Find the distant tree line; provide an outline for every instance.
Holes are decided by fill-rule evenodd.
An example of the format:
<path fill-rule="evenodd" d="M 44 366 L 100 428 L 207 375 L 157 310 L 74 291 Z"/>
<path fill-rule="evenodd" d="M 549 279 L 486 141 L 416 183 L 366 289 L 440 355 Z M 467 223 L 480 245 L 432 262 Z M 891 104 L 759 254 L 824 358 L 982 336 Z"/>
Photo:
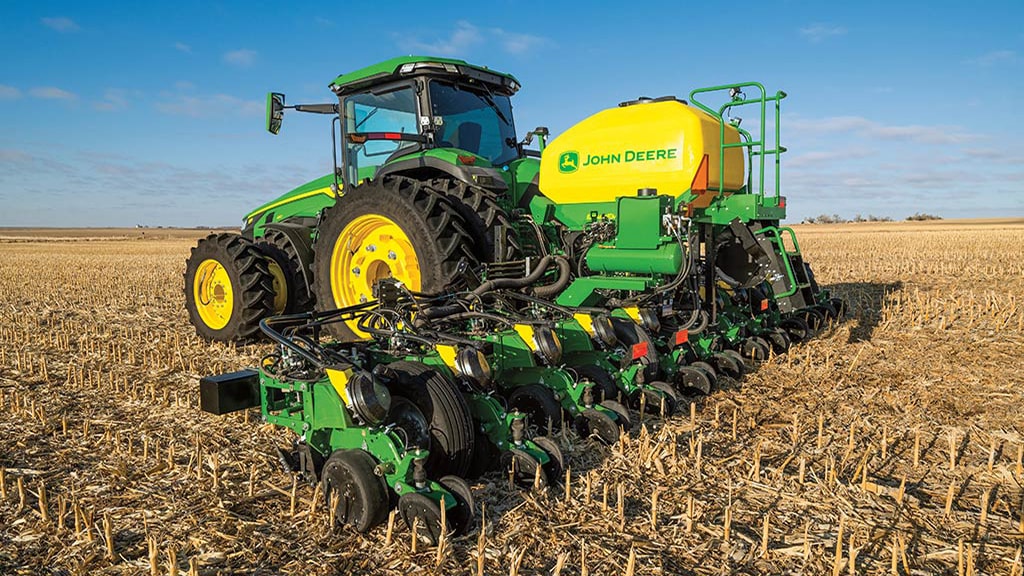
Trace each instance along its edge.
<path fill-rule="evenodd" d="M 823 214 L 818 216 L 805 218 L 802 222 L 804 224 L 831 224 L 852 223 L 875 222 L 892 222 L 893 218 L 889 217 L 871 215 L 865 216 L 858 214 L 851 219 L 844 218 L 836 214 Z M 941 220 L 941 216 L 918 212 L 906 218 L 907 221 L 918 221 Z"/>

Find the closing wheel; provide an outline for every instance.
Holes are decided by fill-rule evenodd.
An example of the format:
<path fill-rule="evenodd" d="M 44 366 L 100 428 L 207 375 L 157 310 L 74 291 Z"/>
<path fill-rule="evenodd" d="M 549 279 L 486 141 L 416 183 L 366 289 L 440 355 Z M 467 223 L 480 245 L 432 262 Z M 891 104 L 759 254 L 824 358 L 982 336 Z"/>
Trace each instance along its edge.
<path fill-rule="evenodd" d="M 777 328 L 771 330 L 765 334 L 765 338 L 770 345 L 772 350 L 778 355 L 787 352 L 790 346 L 790 340 L 786 332 L 781 329 Z"/>
<path fill-rule="evenodd" d="M 321 476 L 323 489 L 328 505 L 334 504 L 335 521 L 340 524 L 353 526 L 358 532 L 366 532 L 383 521 L 388 512 L 388 493 L 382 479 L 374 474 L 375 463 L 372 457 L 363 450 L 336 450 L 325 462 Z"/>
<path fill-rule="evenodd" d="M 759 363 L 764 362 L 768 356 L 768 345 L 762 339 L 756 338 L 746 338 L 740 342 L 738 351 L 746 362 Z"/>
<path fill-rule="evenodd" d="M 724 375 L 735 380 L 741 380 L 746 373 L 746 369 L 741 359 L 739 361 L 731 355 L 724 352 L 720 352 L 712 355 L 711 360 L 716 369 L 717 373 Z"/>
<path fill-rule="evenodd" d="M 804 319 L 798 316 L 793 316 L 784 319 L 780 322 L 780 326 L 788 335 L 792 344 L 802 343 L 811 337 L 811 330 Z"/>
<path fill-rule="evenodd" d="M 839 316 L 838 312 L 829 301 L 815 306 L 813 308 L 823 315 L 825 319 L 824 326 L 826 326 L 837 320 Z"/>
<path fill-rule="evenodd" d="M 439 540 L 441 531 L 440 505 L 420 492 L 409 492 L 400 496 L 398 504 L 399 513 L 409 529 L 413 530 L 413 524 L 416 523 L 416 536 L 420 541 L 434 546 Z"/>
<path fill-rule="evenodd" d="M 664 401 L 664 416 L 668 417 L 676 413 L 679 403 L 679 398 L 675 389 L 667 383 L 660 381 L 655 381 L 648 384 L 649 387 L 659 392 L 662 397 L 661 401 Z M 660 401 L 659 403 L 659 415 L 661 410 Z"/>
<path fill-rule="evenodd" d="M 197 243 L 186 262 L 184 277 L 184 292 L 186 307 L 190 320 L 199 335 L 208 340 L 223 341 L 245 341 L 255 339 L 259 334 L 259 322 L 274 311 L 274 297 L 273 280 L 267 260 L 252 242 L 239 234 L 223 233 L 209 235 Z"/>
<path fill-rule="evenodd" d="M 718 373 L 711 364 L 701 361 L 689 363 L 690 367 L 702 371 L 708 378 L 710 382 L 712 391 L 717 388 Z"/>
<path fill-rule="evenodd" d="M 563 452 L 557 442 L 552 438 L 545 436 L 539 436 L 533 439 L 534 444 L 541 449 L 548 455 L 549 459 L 548 463 L 544 465 L 544 470 L 550 482 L 554 483 L 560 480 L 564 471 L 565 465 L 565 458 Z"/>
<path fill-rule="evenodd" d="M 461 263 L 474 266 L 477 260 L 472 248 L 473 244 L 462 217 L 450 199 L 429 184 L 405 177 L 386 176 L 382 178 L 367 181 L 350 190 L 322 214 L 314 256 L 314 284 L 318 310 L 327 310 L 360 304 L 374 298 L 373 289 L 378 280 L 393 277 L 413 291 L 433 293 L 442 291 L 455 280 Z M 339 322 L 328 325 L 336 336 L 345 339 L 366 338 L 353 320 L 347 324 Z"/>
<path fill-rule="evenodd" d="M 585 438 L 594 435 L 602 442 L 609 445 L 617 441 L 620 435 L 619 429 L 615 422 L 611 417 L 604 413 L 594 409 L 585 409 L 576 419 L 575 425 L 578 433 Z"/>
<path fill-rule="evenodd" d="M 712 388 L 712 384 L 711 380 L 703 370 L 690 366 L 683 366 L 679 368 L 674 380 L 676 387 L 682 394 L 690 396 L 697 395 L 706 395 L 710 393 Z"/>
<path fill-rule="evenodd" d="M 416 362 L 400 361 L 386 365 L 386 371 L 390 376 L 386 384 L 392 395 L 392 403 L 388 421 L 395 422 L 406 434 L 410 446 L 418 446 L 429 450 L 426 468 L 428 475 L 435 477 L 451 474 L 465 476 L 470 466 L 473 452 L 474 432 L 470 410 L 464 398 L 456 386 L 438 371 Z"/>
<path fill-rule="evenodd" d="M 528 420 L 527 425 L 540 433 L 560 430 L 562 423 L 562 408 L 551 389 L 538 384 L 528 384 L 514 389 L 508 398 L 509 407 L 520 411 L 526 414 Z"/>
<path fill-rule="evenodd" d="M 454 530 L 455 534 L 465 534 L 471 525 L 475 514 L 475 503 L 470 486 L 463 478 L 451 475 L 439 478 L 438 483 L 454 496 L 457 505 L 446 511 L 446 521 L 450 530 Z"/>
<path fill-rule="evenodd" d="M 818 334 L 826 325 L 826 320 L 824 315 L 820 311 L 813 308 L 808 308 L 800 311 L 798 313 L 809 329 L 809 337 L 812 337 Z"/>
<path fill-rule="evenodd" d="M 645 413 L 650 414 L 660 414 L 661 406 L 662 393 L 655 389 L 645 386 L 640 386 L 630 393 L 628 399 L 629 407 L 639 411 L 642 405 Z"/>
<path fill-rule="evenodd" d="M 534 487 L 536 481 L 538 489 L 548 486 L 549 479 L 546 472 L 541 465 L 539 461 L 530 454 L 522 450 L 513 448 L 501 453 L 501 462 L 506 478 L 510 475 L 517 486 L 524 488 Z"/>
<path fill-rule="evenodd" d="M 721 353 L 731 358 L 737 362 L 740 366 L 743 371 L 744 375 L 749 371 L 746 363 L 742 354 L 735 350 L 729 349 L 725 349 Z"/>
<path fill-rule="evenodd" d="M 632 426 L 631 418 L 629 413 L 625 406 L 619 402 L 614 400 L 606 400 L 599 403 L 599 405 L 614 413 L 616 416 L 616 424 L 621 428 L 628 432 Z"/>
<path fill-rule="evenodd" d="M 611 375 L 605 370 L 593 364 L 587 365 L 580 365 L 572 367 L 581 380 L 586 379 L 594 384 L 593 390 L 597 401 L 605 399 L 613 400 L 618 397 L 618 389 Z"/>
<path fill-rule="evenodd" d="M 838 297 L 834 297 L 829 300 L 829 302 L 836 311 L 837 313 L 837 319 L 841 319 L 845 317 L 847 313 L 848 309 L 848 303 L 843 299 Z"/>
<path fill-rule="evenodd" d="M 635 344 L 647 342 L 647 352 L 643 358 L 644 365 L 643 372 L 645 379 L 650 380 L 656 379 L 660 368 L 656 348 L 648 333 L 631 319 L 610 317 L 616 337 L 621 345 L 625 346 L 627 355 L 630 353 L 630 348 Z"/>

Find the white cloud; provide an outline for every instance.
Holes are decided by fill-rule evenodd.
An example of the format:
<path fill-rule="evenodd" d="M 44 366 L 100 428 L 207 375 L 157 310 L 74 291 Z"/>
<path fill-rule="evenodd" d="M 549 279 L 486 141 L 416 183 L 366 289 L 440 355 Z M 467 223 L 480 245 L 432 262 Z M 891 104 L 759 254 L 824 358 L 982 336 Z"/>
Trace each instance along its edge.
<path fill-rule="evenodd" d="M 464 21 L 459 21 L 449 37 L 429 42 L 425 42 L 413 39 L 403 43 L 406 48 L 414 52 L 422 52 L 430 55 L 449 56 L 460 55 L 473 46 L 480 44 L 483 39 L 479 29 L 471 23 Z"/>
<path fill-rule="evenodd" d="M 964 128 L 957 126 L 927 125 L 892 125 L 884 124 L 858 116 L 837 116 L 818 119 L 795 118 L 787 120 L 786 126 L 806 134 L 850 132 L 866 138 L 891 141 L 910 141 L 927 144 L 949 144 L 969 142 L 977 139 L 978 135 L 967 132 Z"/>
<path fill-rule="evenodd" d="M 182 42 L 176 42 L 172 45 L 175 49 L 181 52 L 191 54 L 192 52 L 192 47 L 189 45 Z"/>
<path fill-rule="evenodd" d="M 320 16 L 315 16 L 313 22 L 318 26 L 324 28 L 334 27 L 334 22 L 327 18 Z"/>
<path fill-rule="evenodd" d="M 104 96 L 102 100 L 94 103 L 93 106 L 96 110 L 103 111 L 118 111 L 128 108 L 130 104 L 128 94 L 125 90 L 113 88 L 109 88 L 104 91 Z"/>
<path fill-rule="evenodd" d="M 73 101 L 77 100 L 78 96 L 71 92 L 55 87 L 35 87 L 28 92 L 34 97 L 42 99 Z"/>
<path fill-rule="evenodd" d="M 257 56 L 257 52 L 250 49 L 239 49 L 227 52 L 222 56 L 225 63 L 240 67 L 249 67 L 254 64 Z"/>
<path fill-rule="evenodd" d="M 481 28 L 467 21 L 458 21 L 449 35 L 432 41 L 424 41 L 416 38 L 400 40 L 401 48 L 411 52 L 442 56 L 464 56 L 470 49 L 494 41 L 504 52 L 515 55 L 521 55 L 551 42 L 546 38 L 530 34 L 513 32 L 498 28 Z"/>
<path fill-rule="evenodd" d="M 493 29 L 492 33 L 499 41 L 504 51 L 511 54 L 518 55 L 524 54 L 544 45 L 548 43 L 548 39 L 543 37 L 529 34 L 509 32 L 501 29 Z"/>
<path fill-rule="evenodd" d="M 800 35 L 806 38 L 813 43 L 817 43 L 832 37 L 845 35 L 847 31 L 844 27 L 822 23 L 815 23 L 800 29 Z"/>
<path fill-rule="evenodd" d="M 264 113 L 265 104 L 260 101 L 246 100 L 225 94 L 204 95 L 179 93 L 164 93 L 161 100 L 154 104 L 155 108 L 162 113 L 193 118 L 211 117 L 228 115 L 247 116 L 258 116 Z"/>
<path fill-rule="evenodd" d="M 1017 59 L 1017 53 L 1012 50 L 1004 50 L 992 51 L 970 60 L 969 62 L 982 67 L 991 67 L 999 65 L 1014 63 Z"/>
<path fill-rule="evenodd" d="M 21 91 L 17 88 L 10 86 L 4 85 L 0 85 L 0 100 L 11 100 L 16 99 L 21 97 Z"/>
<path fill-rule="evenodd" d="M 64 17 L 43 17 L 41 20 L 42 24 L 47 27 L 59 32 L 69 32 L 78 30 L 80 28 L 78 24 L 70 18 Z"/>

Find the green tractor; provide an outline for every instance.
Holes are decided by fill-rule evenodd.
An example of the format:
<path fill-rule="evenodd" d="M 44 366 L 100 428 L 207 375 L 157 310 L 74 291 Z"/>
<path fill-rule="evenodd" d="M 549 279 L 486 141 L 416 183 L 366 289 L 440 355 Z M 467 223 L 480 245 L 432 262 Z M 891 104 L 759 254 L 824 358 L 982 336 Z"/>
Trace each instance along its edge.
<path fill-rule="evenodd" d="M 259 320 L 273 314 L 344 308 L 372 300 L 376 283 L 394 277 L 415 293 L 438 293 L 491 283 L 530 280 L 533 295 L 570 309 L 598 307 L 616 311 L 611 316 L 634 323 L 652 336 L 649 381 L 690 361 L 735 371 L 735 361 L 721 353 L 757 351 L 768 344 L 767 334 L 799 314 L 825 315 L 830 295 L 818 289 L 795 244 L 787 248 L 780 222 L 785 215 L 785 198 L 778 193 L 779 107 L 785 93 L 769 94 L 760 84 L 748 83 L 694 90 L 690 103 L 671 97 L 626 102 L 585 119 L 548 144 L 546 128 L 538 128 L 517 140 L 510 99 L 520 87 L 515 77 L 454 59 L 404 56 L 337 77 L 330 85 L 337 103 L 286 106 L 284 94 L 272 93 L 267 96 L 267 129 L 278 133 L 285 109 L 331 116 L 335 170 L 248 213 L 240 234 L 216 234 L 200 241 L 186 264 L 185 304 L 198 333 L 211 340 L 246 340 L 257 336 Z M 748 133 L 729 113 L 742 105 L 759 108 L 759 125 Z M 770 313 L 748 319 L 750 292 L 767 293 Z M 353 322 L 332 328 L 337 338 L 352 340 L 367 337 Z M 765 193 L 765 160 L 775 160 L 775 191 Z M 722 93 L 723 104 L 717 109 L 698 101 L 709 93 Z M 769 146 L 766 116 L 774 106 L 775 142 Z M 686 332 L 706 322 L 708 327 L 690 339 Z M 722 283 L 733 302 L 723 303 Z M 537 138 L 539 151 L 526 149 Z M 742 90 L 757 91 L 748 99 Z"/>

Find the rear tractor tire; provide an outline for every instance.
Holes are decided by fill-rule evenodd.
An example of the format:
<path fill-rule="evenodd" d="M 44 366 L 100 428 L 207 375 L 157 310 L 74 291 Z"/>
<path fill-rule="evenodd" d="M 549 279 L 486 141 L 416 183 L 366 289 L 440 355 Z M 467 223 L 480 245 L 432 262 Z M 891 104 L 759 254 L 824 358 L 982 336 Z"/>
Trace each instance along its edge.
<path fill-rule="evenodd" d="M 268 268 L 271 275 L 274 292 L 274 314 L 291 314 L 309 311 L 313 306 L 313 299 L 302 272 L 299 256 L 285 234 L 277 230 L 269 230 L 264 236 L 256 240 L 256 246 L 264 254 L 268 261 Z"/>
<path fill-rule="evenodd" d="M 217 341 L 251 341 L 259 336 L 259 322 L 274 311 L 274 298 L 273 279 L 265 256 L 253 242 L 238 234 L 221 233 L 210 235 L 199 241 L 186 262 L 184 277 L 184 292 L 186 307 L 190 320 L 199 335 L 208 340 Z"/>
<path fill-rule="evenodd" d="M 443 291 L 457 279 L 461 264 L 472 269 L 479 261 L 473 250 L 473 241 L 466 224 L 457 207 L 444 193 L 427 183 L 401 176 L 385 176 L 356 186 L 323 212 L 314 251 L 314 289 L 318 310 L 329 310 L 357 305 L 374 299 L 374 287 L 379 280 L 390 277 L 400 281 L 411 291 L 431 293 Z M 366 337 L 353 322 L 347 324 L 338 322 L 330 325 L 336 336 L 347 341 Z"/>

